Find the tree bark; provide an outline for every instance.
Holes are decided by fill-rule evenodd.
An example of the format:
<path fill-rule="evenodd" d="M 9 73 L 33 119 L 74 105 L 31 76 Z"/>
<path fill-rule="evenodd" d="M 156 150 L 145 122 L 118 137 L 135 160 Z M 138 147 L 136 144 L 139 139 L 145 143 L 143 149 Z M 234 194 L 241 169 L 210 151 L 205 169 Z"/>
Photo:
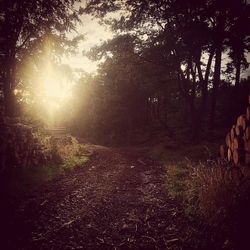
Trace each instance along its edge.
<path fill-rule="evenodd" d="M 211 106 L 210 121 L 210 128 L 214 128 L 215 116 L 217 102 L 217 98 L 218 90 L 220 82 L 221 66 L 222 48 L 222 41 L 220 41 L 217 46 L 216 49 L 216 53 L 215 68 L 213 85 L 212 94 Z"/>
<path fill-rule="evenodd" d="M 201 68 L 201 64 L 200 59 L 199 57 L 196 61 L 196 66 L 200 84 L 201 88 L 201 103 L 199 108 L 197 108 L 196 115 L 196 125 L 194 129 L 196 138 L 194 139 L 199 140 L 200 138 L 201 132 L 201 128 L 204 128 L 203 124 L 205 116 L 206 116 L 207 104 L 208 84 L 209 76 L 211 68 L 211 66 L 214 55 L 215 50 L 213 46 L 210 51 L 210 52 L 206 68 L 205 74 L 204 78 L 203 76 Z"/>
<path fill-rule="evenodd" d="M 211 48 L 211 51 L 208 60 L 205 75 L 204 79 L 202 83 L 202 87 L 201 92 L 202 90 L 202 95 L 201 106 L 200 111 L 202 111 L 202 114 L 206 115 L 207 103 L 208 84 L 209 76 L 211 68 L 212 62 L 214 56 L 215 50 L 214 48 Z"/>
<path fill-rule="evenodd" d="M 235 86 L 239 86 L 240 81 L 240 77 L 241 65 L 241 60 L 240 55 L 238 55 L 236 67 L 235 83 Z"/>
<path fill-rule="evenodd" d="M 3 87 L 4 101 L 5 111 L 5 115 L 10 117 L 14 116 L 15 112 L 15 107 L 14 109 L 15 103 L 15 99 L 13 91 L 15 86 L 15 53 L 13 52 L 6 56 L 6 63 L 3 82 Z"/>
<path fill-rule="evenodd" d="M 5 19 L 3 27 L 3 33 L 5 42 L 3 50 L 4 57 L 3 78 L 3 91 L 4 101 L 5 115 L 9 116 L 13 116 L 15 111 L 15 99 L 13 91 L 14 91 L 15 85 L 16 58 L 16 47 L 19 36 L 21 31 L 21 27 L 22 21 L 19 17 L 12 17 L 13 13 L 10 12 L 9 9 L 12 9 L 14 2 L 7 2 L 5 14 Z M 17 18 L 18 21 L 13 29 L 13 18 Z M 20 5 L 17 5 L 17 7 L 20 11 Z"/>
<path fill-rule="evenodd" d="M 225 19 L 223 11 L 220 16 L 218 18 L 218 22 L 217 27 L 215 33 L 215 57 L 214 76 L 212 94 L 211 104 L 210 123 L 210 128 L 214 128 L 215 116 L 216 112 L 217 98 L 218 90 L 220 82 L 221 68 L 222 51 L 223 47 Z"/>

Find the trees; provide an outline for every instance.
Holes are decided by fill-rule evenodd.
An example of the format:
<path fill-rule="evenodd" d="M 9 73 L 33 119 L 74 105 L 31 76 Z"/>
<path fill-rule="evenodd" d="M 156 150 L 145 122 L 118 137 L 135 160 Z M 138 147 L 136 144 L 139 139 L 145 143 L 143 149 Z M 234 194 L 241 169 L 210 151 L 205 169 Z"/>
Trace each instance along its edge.
<path fill-rule="evenodd" d="M 248 63 L 246 59 L 245 54 L 249 52 L 250 48 L 250 42 L 248 26 L 249 26 L 249 16 L 250 6 L 243 2 L 243 4 L 239 5 L 235 8 L 233 10 L 232 17 L 233 15 L 233 20 L 231 24 L 230 28 L 228 31 L 228 38 L 227 45 L 229 49 L 229 55 L 232 61 L 229 65 L 230 68 L 230 66 L 235 69 L 235 85 L 238 86 L 240 81 L 240 77 L 241 71 L 242 69 L 246 69 L 248 67 Z"/>
<path fill-rule="evenodd" d="M 247 48 L 248 38 L 249 35 L 247 30 L 243 28 L 243 22 L 249 22 L 249 7 L 244 0 L 237 1 L 199 0 L 198 1 L 190 0 L 185 1 L 179 0 L 162 0 L 158 1 L 152 0 L 147 1 L 139 0 L 134 1 L 128 0 L 122 1 L 89 1 L 85 11 L 101 18 L 112 26 L 115 31 L 132 33 L 139 37 L 143 38 L 143 49 L 152 48 L 161 48 L 162 56 L 154 59 L 156 63 L 172 67 L 172 79 L 178 79 L 179 92 L 186 101 L 192 115 L 191 126 L 194 136 L 199 135 L 198 131 L 204 127 L 204 118 L 208 113 L 208 97 L 210 97 L 210 126 L 214 127 L 218 89 L 220 86 L 222 53 L 229 50 L 227 41 L 231 41 L 230 49 L 236 57 L 235 62 L 240 61 L 241 63 L 235 63 L 237 66 L 237 83 L 239 80 L 239 65 L 244 61 L 244 48 Z M 105 14 L 115 11 L 118 12 L 112 20 L 105 19 Z M 244 8 L 244 18 L 241 17 L 241 13 Z M 232 37 L 237 38 L 234 43 Z M 213 71 L 213 75 L 209 74 Z"/>
<path fill-rule="evenodd" d="M 44 37 L 53 36 L 57 37 L 58 41 L 63 42 L 66 38 L 66 32 L 72 30 L 78 20 L 78 11 L 74 8 L 74 4 L 78 0 L 26 0 L 4 0 L 0 2 L 0 35 L 1 55 L 0 62 L 1 70 L 0 74 L 2 85 L 5 110 L 7 115 L 13 115 L 14 111 L 13 106 L 14 100 L 13 91 L 15 87 L 17 79 L 16 78 L 17 63 L 21 60 L 24 54 L 28 55 L 33 52 L 32 47 L 38 43 L 42 42 Z"/>
<path fill-rule="evenodd" d="M 90 113 L 93 119 L 85 117 L 88 121 L 85 120 L 84 123 L 91 124 L 90 126 L 86 125 L 93 134 L 101 131 L 109 137 L 113 137 L 121 133 L 126 134 L 126 140 L 130 140 L 130 133 L 133 128 L 137 127 L 139 119 L 144 116 L 144 112 L 142 103 L 142 99 L 146 98 L 141 88 L 141 84 L 138 80 L 139 76 L 138 68 L 140 67 L 141 62 L 139 53 L 135 51 L 135 47 L 138 42 L 133 36 L 126 35 L 122 36 L 122 35 L 103 43 L 101 46 L 93 48 L 89 55 L 91 58 L 100 59 L 103 61 L 98 70 L 98 77 L 96 77 L 87 83 L 86 80 L 82 79 L 88 90 L 88 102 L 90 105 L 86 107 L 86 103 L 84 100 L 80 101 L 84 113 Z"/>
<path fill-rule="evenodd" d="M 224 49 L 227 50 L 231 47 L 231 51 L 230 55 L 235 63 L 236 69 L 236 85 L 240 80 L 240 66 L 245 57 L 245 50 L 249 45 L 248 32 L 245 27 L 249 26 L 249 16 L 250 12 L 249 6 L 245 1 L 241 0 L 236 2 L 226 1 L 212 1 L 211 8 L 212 14 L 211 18 L 213 18 L 214 22 L 213 42 L 215 46 L 216 51 L 214 71 L 213 83 L 210 118 L 210 126 L 213 127 L 214 125 L 217 98 L 217 94 L 220 82 L 221 74 L 221 70 L 222 54 Z M 227 44 L 231 44 L 232 45 L 228 48 Z M 237 55 L 236 57 L 233 55 Z"/>
<path fill-rule="evenodd" d="M 130 143 L 134 140 L 133 135 L 136 131 L 141 131 L 147 127 L 151 127 L 156 124 L 162 127 L 168 128 L 167 116 L 165 115 L 167 99 L 164 92 L 169 93 L 169 99 L 175 85 L 169 84 L 165 84 L 171 77 L 171 70 L 169 67 L 169 73 L 166 72 L 166 68 L 159 64 L 154 64 L 154 57 L 160 58 L 162 54 L 159 48 L 157 53 L 155 48 L 150 48 L 141 50 L 143 41 L 132 35 L 126 34 L 124 35 L 119 35 L 95 48 L 90 51 L 89 56 L 93 59 L 97 59 L 102 61 L 99 67 L 97 76 L 91 77 L 83 77 L 77 85 L 77 89 L 74 93 L 76 104 L 72 104 L 77 107 L 73 126 L 73 130 L 83 132 L 83 134 L 99 140 L 100 141 Z M 82 118 L 80 114 L 84 114 Z"/>

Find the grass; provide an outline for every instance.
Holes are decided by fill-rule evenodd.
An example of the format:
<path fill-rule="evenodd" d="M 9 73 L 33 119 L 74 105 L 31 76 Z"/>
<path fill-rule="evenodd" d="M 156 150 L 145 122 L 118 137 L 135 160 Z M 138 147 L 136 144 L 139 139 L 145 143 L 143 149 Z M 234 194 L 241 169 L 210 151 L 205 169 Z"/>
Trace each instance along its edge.
<path fill-rule="evenodd" d="M 8 185 L 7 190 L 8 188 L 9 192 L 18 194 L 26 193 L 33 190 L 34 188 L 38 187 L 44 183 L 52 180 L 56 177 L 63 173 L 61 166 L 53 162 L 50 163 L 50 164 L 33 168 L 16 169 L 11 172 L 8 176 Z"/>
<path fill-rule="evenodd" d="M 194 195 L 193 179 L 195 166 L 200 166 L 205 163 L 210 158 L 211 162 L 213 158 L 216 158 L 217 152 L 217 144 L 209 143 L 203 143 L 205 144 L 191 145 L 176 145 L 175 148 L 166 147 L 166 144 L 160 144 L 156 146 L 152 149 L 150 153 L 152 158 L 160 160 L 165 167 L 166 171 L 166 188 L 168 192 L 171 197 L 179 200 L 184 204 L 186 216 L 187 215 L 195 216 L 192 214 L 194 202 L 192 200 L 192 192 Z M 198 197 L 194 197 L 195 200 Z"/>
<path fill-rule="evenodd" d="M 70 144 L 65 145 L 61 144 L 60 143 L 56 145 L 56 155 L 57 153 L 59 159 L 61 159 L 61 166 L 63 170 L 66 170 L 74 168 L 76 166 L 81 166 L 88 161 L 89 157 L 92 153 L 92 151 L 85 145 L 79 144 L 76 139 L 72 137 L 72 143 Z"/>
<path fill-rule="evenodd" d="M 66 143 L 66 144 L 62 141 L 58 141 L 52 145 L 47 145 L 48 147 L 51 146 L 52 154 L 52 158 L 50 161 L 43 165 L 26 168 L 12 169 L 5 178 L 6 188 L 12 193 L 20 194 L 29 192 L 43 184 L 54 179 L 66 171 L 71 170 L 78 166 L 84 167 L 84 164 L 88 161 L 90 156 L 91 156 L 92 152 L 87 145 L 79 144 L 76 139 L 72 137 L 71 139 L 71 143 Z M 48 144 L 49 142 L 43 138 L 44 142 Z"/>
<path fill-rule="evenodd" d="M 185 196 L 185 193 L 187 189 L 187 181 L 189 173 L 189 169 L 183 164 L 180 164 L 176 165 L 168 165 L 166 168 L 166 185 L 169 195 L 174 198 L 181 199 Z"/>
<path fill-rule="evenodd" d="M 180 147 L 173 149 L 166 148 L 164 145 L 157 145 L 151 152 L 152 157 L 158 159 L 165 165 L 166 173 L 166 188 L 170 196 L 179 201 L 183 209 L 183 214 L 189 223 L 192 236 L 185 243 L 188 249 L 247 249 L 244 244 L 248 244 L 248 237 L 244 228 L 250 224 L 250 171 L 249 167 L 244 167 L 238 168 L 226 165 L 222 165 L 216 161 L 217 151 L 216 145 L 212 144 L 199 145 Z"/>
<path fill-rule="evenodd" d="M 186 200 L 187 196 L 187 191 L 189 187 L 190 181 L 192 177 L 193 165 L 194 164 L 200 165 L 202 162 L 206 162 L 209 158 L 211 159 L 216 157 L 218 149 L 216 144 L 211 143 L 207 143 L 195 145 L 181 145 L 176 144 L 174 148 L 168 147 L 168 144 L 163 143 L 155 146 L 150 152 L 151 157 L 154 159 L 160 160 L 165 167 L 166 171 L 166 187 L 170 195 L 175 198 Z"/>
<path fill-rule="evenodd" d="M 172 145 L 167 143 L 162 143 L 157 145 L 153 147 L 150 153 L 151 157 L 161 161 L 165 164 L 178 164 L 181 162 L 191 161 L 194 162 L 206 161 L 207 159 L 211 159 L 217 157 L 218 153 L 218 144 L 213 143 L 209 143 L 205 142 L 207 143 L 202 143 L 194 145 L 186 144 L 182 144 L 180 145 L 176 144 Z"/>

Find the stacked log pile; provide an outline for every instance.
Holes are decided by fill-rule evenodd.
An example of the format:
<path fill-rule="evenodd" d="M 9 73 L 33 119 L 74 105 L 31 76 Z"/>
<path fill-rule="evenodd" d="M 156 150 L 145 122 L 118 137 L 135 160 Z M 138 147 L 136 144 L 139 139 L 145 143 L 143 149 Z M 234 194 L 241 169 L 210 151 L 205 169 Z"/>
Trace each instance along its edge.
<path fill-rule="evenodd" d="M 52 159 L 52 149 L 47 145 L 41 143 L 41 142 L 34 132 L 32 127 L 16 122 L 12 120 L 2 120 L 0 123 L 0 131 L 1 129 L 0 138 L 1 143 L 0 148 L 0 172 L 3 172 L 4 170 L 16 167 L 29 167 L 41 165 L 47 162 Z"/>
<path fill-rule="evenodd" d="M 236 121 L 236 124 L 232 126 L 231 130 L 230 130 L 226 136 L 225 141 L 225 145 L 221 145 L 220 148 L 220 155 L 222 159 L 225 159 L 229 162 L 235 165 L 250 165 L 250 94 L 249 96 L 249 105 L 246 110 L 246 113 L 239 116 Z"/>

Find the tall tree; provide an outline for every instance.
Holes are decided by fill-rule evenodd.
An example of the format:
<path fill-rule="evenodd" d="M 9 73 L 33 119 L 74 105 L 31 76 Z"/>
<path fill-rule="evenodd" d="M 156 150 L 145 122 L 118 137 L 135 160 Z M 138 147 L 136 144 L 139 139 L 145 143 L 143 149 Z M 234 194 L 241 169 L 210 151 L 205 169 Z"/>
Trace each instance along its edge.
<path fill-rule="evenodd" d="M 237 13 L 233 10 L 247 4 L 242 0 L 235 2 L 223 0 L 167 0 L 152 0 L 146 1 L 142 0 L 130 1 L 132 0 L 116 1 L 93 1 L 88 2 L 85 11 L 98 16 L 108 23 L 118 32 L 127 32 L 136 34 L 144 39 L 146 44 L 158 44 L 165 45 L 165 50 L 161 50 L 168 62 L 174 67 L 176 76 L 179 80 L 179 89 L 188 104 L 193 115 L 192 121 L 194 134 L 197 135 L 197 131 L 203 127 L 202 123 L 207 110 L 208 84 L 210 80 L 213 83 L 211 93 L 210 124 L 213 127 L 216 111 L 217 95 L 221 77 L 221 68 L 222 54 L 226 45 L 225 41 L 228 39 L 228 32 L 231 28 L 236 18 L 240 17 L 240 13 Z M 112 20 L 105 19 L 105 14 L 117 10 L 119 14 Z M 210 77 L 211 67 L 215 56 L 214 73 L 213 77 Z M 207 60 L 202 59 L 206 55 Z M 200 102 L 200 107 L 197 106 Z"/>
<path fill-rule="evenodd" d="M 228 37 L 227 44 L 229 48 L 229 55 L 232 61 L 229 65 L 235 68 L 235 85 L 238 86 L 240 82 L 241 69 L 245 69 L 249 66 L 245 56 L 249 51 L 250 49 L 249 27 L 250 23 L 249 14 L 250 16 L 250 5 L 243 1 L 242 0 L 242 4 L 235 6 L 231 14 L 233 18 L 232 19 L 232 24 L 228 32 Z"/>
<path fill-rule="evenodd" d="M 217 95 L 219 86 L 220 85 L 221 71 L 222 54 L 224 49 L 228 50 L 231 46 L 231 56 L 236 66 L 236 83 L 239 83 L 240 79 L 240 70 L 242 62 L 244 62 L 245 58 L 245 48 L 250 45 L 247 45 L 249 38 L 249 33 L 247 28 L 244 28 L 249 26 L 249 15 L 250 17 L 249 6 L 245 0 L 240 0 L 235 2 L 231 1 L 217 1 L 215 0 L 211 2 L 210 8 L 211 12 L 210 18 L 213 20 L 214 29 L 213 36 L 213 42 L 215 46 L 215 61 L 213 83 L 211 106 L 210 119 L 210 125 L 213 129 L 215 120 L 216 112 Z M 228 43 L 230 45 L 228 48 Z"/>
<path fill-rule="evenodd" d="M 145 1 L 138 0 L 136 1 L 129 1 L 115 2 L 121 6 L 121 11 L 125 11 L 123 15 L 117 20 L 113 20 L 110 22 L 115 30 L 120 31 L 134 32 L 139 36 L 144 38 L 146 46 L 161 47 L 163 55 L 163 61 L 159 61 L 159 58 L 155 58 L 155 63 L 171 66 L 175 75 L 175 78 L 179 79 L 179 90 L 182 95 L 190 107 L 191 114 L 193 114 L 192 123 L 196 122 L 196 114 L 198 111 L 196 108 L 195 100 L 201 85 L 202 86 L 203 106 L 205 106 L 206 101 L 208 77 L 214 52 L 211 40 L 210 23 L 208 22 L 204 13 L 207 7 L 203 1 L 153 1 L 155 0 Z M 97 16 L 106 11 L 111 11 L 107 6 L 102 4 L 102 1 L 94 2 L 88 4 L 86 11 L 94 12 Z M 203 74 L 204 63 L 201 59 L 204 52 L 210 53 L 205 77 Z M 195 127 L 193 131 L 198 131 Z"/>
<path fill-rule="evenodd" d="M 17 64 L 24 49 L 29 53 L 30 44 L 34 44 L 34 41 L 39 41 L 39 39 L 47 34 L 53 34 L 58 36 L 62 40 L 66 38 L 66 33 L 74 28 L 77 21 L 79 21 L 78 16 L 78 12 L 74 7 L 74 3 L 79 0 L 2 0 L 0 3 L 0 33 L 1 41 L 0 39 L 1 47 L 1 75 L 5 108 L 6 114 L 9 115 L 13 115 L 13 106 L 14 98 L 13 93 L 16 83 L 15 75 Z"/>

